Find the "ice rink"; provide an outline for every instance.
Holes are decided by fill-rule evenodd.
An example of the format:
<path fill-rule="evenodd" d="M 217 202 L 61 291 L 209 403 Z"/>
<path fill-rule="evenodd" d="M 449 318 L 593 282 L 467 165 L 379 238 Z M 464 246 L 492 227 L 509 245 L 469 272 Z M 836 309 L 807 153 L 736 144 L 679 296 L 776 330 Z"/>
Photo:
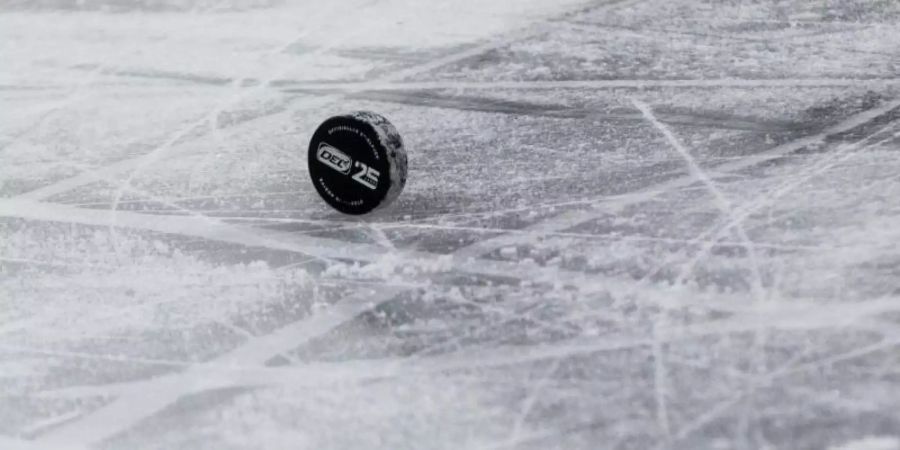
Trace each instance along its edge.
<path fill-rule="evenodd" d="M 769 449 L 898 450 L 900 439 L 900 2 L 893 0 L 344 0 L 340 2 L 273 0 L 0 0 L 0 450 L 465 449 Z M 317 195 L 307 173 L 306 148 L 315 126 L 332 114 L 372 110 L 387 116 L 403 135 L 409 156 L 409 182 L 396 204 L 367 217 L 344 216 L 331 210 Z"/>

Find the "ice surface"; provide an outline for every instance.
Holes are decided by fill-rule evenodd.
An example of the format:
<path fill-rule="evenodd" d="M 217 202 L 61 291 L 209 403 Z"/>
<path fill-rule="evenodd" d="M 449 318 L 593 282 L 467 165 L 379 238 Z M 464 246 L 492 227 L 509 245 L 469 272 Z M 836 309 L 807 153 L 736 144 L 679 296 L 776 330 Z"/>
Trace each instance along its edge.
<path fill-rule="evenodd" d="M 347 2 L 154 0 L 0 1 L 0 449 L 829 449 L 896 449 L 900 444 L 900 59 L 900 3 L 889 1 L 502 0 L 490 1 L 351 0 Z M 404 136 L 410 157 L 409 183 L 396 205 L 371 217 L 341 217 L 319 200 L 306 176 L 305 145 L 318 123 L 331 115 L 363 108 L 387 115 Z"/>

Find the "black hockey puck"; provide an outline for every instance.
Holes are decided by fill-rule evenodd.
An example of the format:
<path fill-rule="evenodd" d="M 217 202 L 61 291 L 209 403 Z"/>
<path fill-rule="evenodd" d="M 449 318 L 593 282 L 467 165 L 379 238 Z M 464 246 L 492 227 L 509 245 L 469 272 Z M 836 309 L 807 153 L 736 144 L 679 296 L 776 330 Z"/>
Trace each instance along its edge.
<path fill-rule="evenodd" d="M 400 135 L 391 123 L 381 115 L 370 112 L 356 112 L 329 118 L 318 127 L 311 139 L 308 152 L 308 166 L 313 185 L 322 198 L 331 206 L 342 213 L 357 215 L 368 213 L 389 204 L 397 198 L 405 185 L 407 174 L 407 158 Z"/>

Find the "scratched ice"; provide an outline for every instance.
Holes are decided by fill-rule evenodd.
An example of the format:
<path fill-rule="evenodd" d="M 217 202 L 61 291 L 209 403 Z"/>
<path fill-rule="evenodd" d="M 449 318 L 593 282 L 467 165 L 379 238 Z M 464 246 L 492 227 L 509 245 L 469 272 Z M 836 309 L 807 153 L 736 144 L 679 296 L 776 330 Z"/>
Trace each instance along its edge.
<path fill-rule="evenodd" d="M 900 134 L 900 3 L 892 1 L 498 0 L 350 0 L 343 2 L 154 0 L 0 1 L 0 449 L 900 449 Z M 338 215 L 318 199 L 305 171 L 305 147 L 315 126 L 331 114 L 364 109 L 378 111 L 398 126 L 410 153 L 409 184 L 394 207 L 362 219 Z"/>

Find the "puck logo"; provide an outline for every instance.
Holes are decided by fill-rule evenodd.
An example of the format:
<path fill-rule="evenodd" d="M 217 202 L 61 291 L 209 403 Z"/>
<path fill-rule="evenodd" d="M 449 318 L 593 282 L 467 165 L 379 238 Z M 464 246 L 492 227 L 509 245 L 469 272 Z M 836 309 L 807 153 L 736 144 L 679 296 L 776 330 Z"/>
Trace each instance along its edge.
<path fill-rule="evenodd" d="M 317 159 L 322 163 L 345 175 L 349 173 L 352 165 L 352 161 L 350 157 L 341 151 L 323 142 L 319 146 L 317 152 Z"/>
<path fill-rule="evenodd" d="M 356 164 L 360 171 L 352 176 L 353 179 L 370 189 L 375 190 L 379 180 L 380 172 L 373 168 L 372 168 L 361 162 L 357 161 Z"/>

